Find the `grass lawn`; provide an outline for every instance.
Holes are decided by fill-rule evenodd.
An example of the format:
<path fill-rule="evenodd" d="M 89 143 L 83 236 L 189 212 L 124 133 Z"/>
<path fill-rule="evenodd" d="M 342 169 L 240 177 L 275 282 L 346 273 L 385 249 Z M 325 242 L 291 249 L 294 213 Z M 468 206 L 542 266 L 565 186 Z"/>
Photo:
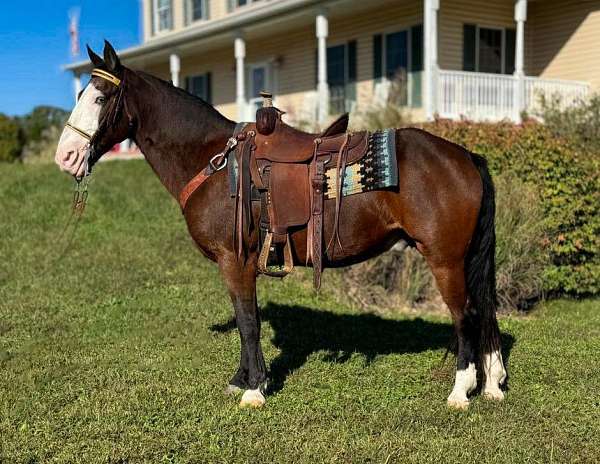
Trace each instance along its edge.
<path fill-rule="evenodd" d="M 283 281 L 260 279 L 259 298 L 264 321 L 262 339 L 274 389 L 262 410 L 240 410 L 235 399 L 223 397 L 222 390 L 237 367 L 239 340 L 231 322 L 232 309 L 215 267 L 195 250 L 176 205 L 143 162 L 104 163 L 96 167 L 89 204 L 68 254 L 59 260 L 59 235 L 69 211 L 72 183 L 52 166 L 0 166 L 0 463 L 308 462 L 486 462 L 600 462 L 600 301 L 555 301 L 539 306 L 530 315 L 501 317 L 500 324 L 509 357 L 510 388 L 505 402 L 496 405 L 476 396 L 467 412 L 449 411 L 445 402 L 453 383 L 453 360 L 442 361 L 451 331 L 449 319 L 441 316 L 367 315 L 334 298 L 333 293 L 314 294 L 307 276 L 298 275 Z"/>

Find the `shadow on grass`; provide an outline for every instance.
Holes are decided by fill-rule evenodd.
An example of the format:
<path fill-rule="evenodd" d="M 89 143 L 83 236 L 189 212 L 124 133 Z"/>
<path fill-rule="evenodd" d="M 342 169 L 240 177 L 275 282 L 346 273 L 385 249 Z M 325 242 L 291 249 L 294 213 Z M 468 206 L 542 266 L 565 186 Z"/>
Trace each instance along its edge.
<path fill-rule="evenodd" d="M 399 320 L 387 319 L 371 314 L 336 314 L 296 305 L 281 305 L 269 303 L 261 310 L 261 320 L 269 322 L 274 332 L 272 342 L 281 352 L 270 364 L 269 393 L 281 391 L 288 375 L 304 365 L 310 355 L 316 352 L 325 352 L 324 361 L 344 363 L 356 352 L 364 356 L 367 363 L 372 362 L 378 355 L 413 353 L 418 353 L 431 350 L 447 349 L 452 353 L 454 342 L 454 332 L 451 323 L 430 322 L 420 318 Z M 507 363 L 514 340 L 511 335 L 502 333 L 503 358 Z M 213 325 L 210 329 L 216 332 L 226 333 L 236 328 L 234 318 L 225 323 Z"/>

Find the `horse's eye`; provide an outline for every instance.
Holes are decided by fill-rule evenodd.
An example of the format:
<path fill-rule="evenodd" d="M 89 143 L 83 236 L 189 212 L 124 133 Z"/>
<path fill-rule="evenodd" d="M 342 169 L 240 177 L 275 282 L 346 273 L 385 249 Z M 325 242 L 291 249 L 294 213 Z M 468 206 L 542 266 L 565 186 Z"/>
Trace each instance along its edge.
<path fill-rule="evenodd" d="M 103 105 L 105 103 L 106 99 L 104 96 L 98 96 L 95 101 L 96 104 Z"/>

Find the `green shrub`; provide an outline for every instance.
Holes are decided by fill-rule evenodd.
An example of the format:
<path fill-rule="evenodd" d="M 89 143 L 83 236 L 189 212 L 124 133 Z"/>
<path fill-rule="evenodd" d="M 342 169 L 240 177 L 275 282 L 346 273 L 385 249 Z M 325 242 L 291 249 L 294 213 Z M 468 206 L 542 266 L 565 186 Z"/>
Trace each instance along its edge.
<path fill-rule="evenodd" d="M 545 235 L 545 218 L 538 194 L 532 186 L 524 183 L 513 173 L 507 172 L 494 178 L 496 190 L 496 283 L 499 308 L 505 310 L 517 308 L 522 309 L 528 306 L 530 302 L 538 300 L 542 296 L 544 289 L 544 272 L 551 263 L 547 237 Z"/>
<path fill-rule="evenodd" d="M 22 131 L 18 123 L 11 118 L 3 114 L 0 114 L 0 162 L 7 161 L 11 162 L 17 160 L 21 153 L 24 143 L 24 139 Z"/>
<path fill-rule="evenodd" d="M 557 136 L 570 141 L 581 150 L 594 156 L 600 156 L 600 94 L 596 94 L 587 99 L 565 108 L 561 105 L 561 101 L 560 97 L 541 98 L 541 109 L 537 116 L 540 116 L 551 132 Z"/>

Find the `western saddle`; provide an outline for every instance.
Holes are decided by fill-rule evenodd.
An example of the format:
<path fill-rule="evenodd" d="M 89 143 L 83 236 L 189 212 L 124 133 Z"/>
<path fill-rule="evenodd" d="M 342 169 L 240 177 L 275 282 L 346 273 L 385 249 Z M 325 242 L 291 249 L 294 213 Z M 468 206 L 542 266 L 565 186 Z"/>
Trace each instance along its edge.
<path fill-rule="evenodd" d="M 338 232 L 340 212 L 346 166 L 360 160 L 369 150 L 369 134 L 365 132 L 352 133 L 347 131 L 348 115 L 343 115 L 320 134 L 312 134 L 299 131 L 284 123 L 281 118 L 282 112 L 272 105 L 272 96 L 263 92 L 263 107 L 257 111 L 256 123 L 245 124 L 228 143 L 225 151 L 215 156 L 208 167 L 195 177 L 183 191 L 180 200 L 183 209 L 188 197 L 206 178 L 229 162 L 231 173 L 236 177 L 235 190 L 236 203 L 234 244 L 239 257 L 246 255 L 248 238 L 254 227 L 252 213 L 252 202 L 260 201 L 260 216 L 259 227 L 261 247 L 258 260 L 258 271 L 269 276 L 283 277 L 293 270 L 293 258 L 289 233 L 307 227 L 307 263 L 312 265 L 314 272 L 314 286 L 319 289 L 323 264 L 323 231 L 324 193 L 327 188 L 335 190 L 335 216 L 332 234 L 327 243 L 325 253 L 332 246 L 341 245 Z M 326 186 L 325 170 L 335 166 L 335 185 Z M 237 169 L 232 169 L 233 163 L 237 163 Z"/>

